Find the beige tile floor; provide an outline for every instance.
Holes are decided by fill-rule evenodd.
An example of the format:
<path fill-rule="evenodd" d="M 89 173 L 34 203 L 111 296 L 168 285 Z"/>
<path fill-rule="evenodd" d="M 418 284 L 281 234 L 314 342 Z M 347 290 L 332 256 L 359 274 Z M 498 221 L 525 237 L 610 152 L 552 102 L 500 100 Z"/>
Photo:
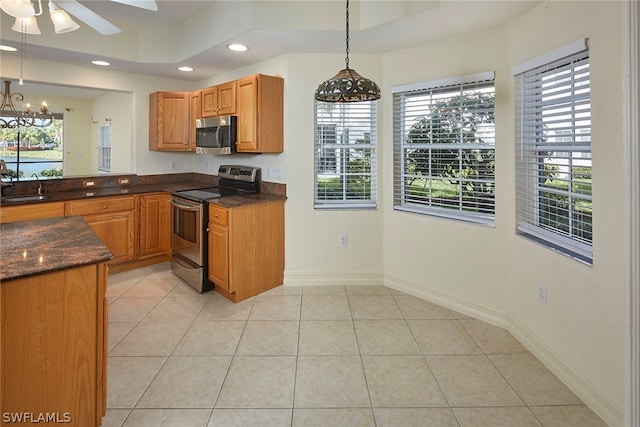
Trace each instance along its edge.
<path fill-rule="evenodd" d="M 462 426 L 514 427 L 523 426 L 569 427 L 607 426 L 507 331 L 397 291 L 382 286 L 355 286 L 281 287 L 235 305 L 213 292 L 198 294 L 172 274 L 167 263 L 109 276 L 108 297 L 110 301 L 107 413 L 103 426 L 223 427 L 244 426 L 349 426 Z"/>

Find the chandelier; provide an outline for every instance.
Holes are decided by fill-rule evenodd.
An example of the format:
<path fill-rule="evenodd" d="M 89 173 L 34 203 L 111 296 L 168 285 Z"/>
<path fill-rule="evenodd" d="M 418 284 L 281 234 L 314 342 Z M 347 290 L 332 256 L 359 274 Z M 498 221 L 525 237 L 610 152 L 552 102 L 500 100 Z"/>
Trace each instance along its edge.
<path fill-rule="evenodd" d="M 42 4 L 42 0 L 38 0 L 39 10 L 37 14 L 30 0 L 0 0 L 0 8 L 9 15 L 16 18 L 14 25 L 12 26 L 12 30 L 26 34 L 41 34 L 35 17 L 42 15 L 43 11 Z M 55 33 L 58 34 L 66 33 L 78 29 L 79 25 L 71 19 L 67 12 L 61 9 L 51 0 L 49 0 L 48 5 L 50 17 L 54 25 Z"/>
<path fill-rule="evenodd" d="M 25 99 L 21 93 L 16 93 L 12 94 L 10 88 L 11 81 L 5 79 L 5 89 L 2 95 L 2 102 L 0 106 L 0 128 L 35 127 L 45 127 L 50 126 L 53 120 L 53 116 L 49 111 L 47 103 L 43 101 L 39 112 L 32 111 L 29 103 L 25 103 L 25 111 L 17 111 L 14 105 L 14 101 L 21 102 Z"/>
<path fill-rule="evenodd" d="M 315 99 L 319 101 L 330 102 L 355 102 L 376 100 L 381 98 L 380 89 L 376 83 L 362 76 L 354 70 L 349 67 L 349 0 L 346 0 L 346 54 L 345 63 L 346 67 L 340 71 L 335 76 L 319 85 L 315 93 Z"/>

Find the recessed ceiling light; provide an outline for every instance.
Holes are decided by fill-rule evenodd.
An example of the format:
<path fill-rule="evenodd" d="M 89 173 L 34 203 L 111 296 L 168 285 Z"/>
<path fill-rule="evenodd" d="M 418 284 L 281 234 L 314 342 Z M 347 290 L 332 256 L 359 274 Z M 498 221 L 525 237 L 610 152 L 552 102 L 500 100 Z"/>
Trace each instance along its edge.
<path fill-rule="evenodd" d="M 243 52 L 249 49 L 248 48 L 248 47 L 244 45 L 240 44 L 231 44 L 227 46 L 230 50 L 238 52 Z"/>
<path fill-rule="evenodd" d="M 112 65 L 109 62 L 105 61 L 98 60 L 94 60 L 93 62 L 92 60 L 92 64 L 100 66 L 107 66 Z"/>
<path fill-rule="evenodd" d="M 180 71 L 186 72 L 190 72 L 194 71 L 194 68 L 187 66 L 181 66 L 177 68 Z"/>
<path fill-rule="evenodd" d="M 6 45 L 0 45 L 0 51 L 5 51 L 14 52 L 18 50 L 14 47 Z"/>

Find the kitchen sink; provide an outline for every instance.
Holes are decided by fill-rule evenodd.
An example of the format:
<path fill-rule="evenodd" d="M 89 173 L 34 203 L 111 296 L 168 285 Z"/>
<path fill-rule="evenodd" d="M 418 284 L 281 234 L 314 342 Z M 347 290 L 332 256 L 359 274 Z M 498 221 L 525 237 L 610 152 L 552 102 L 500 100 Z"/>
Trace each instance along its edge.
<path fill-rule="evenodd" d="M 29 202 L 41 201 L 46 199 L 46 195 L 30 195 L 28 196 L 16 196 L 4 197 L 0 198 L 0 203 L 4 204 L 5 203 Z"/>

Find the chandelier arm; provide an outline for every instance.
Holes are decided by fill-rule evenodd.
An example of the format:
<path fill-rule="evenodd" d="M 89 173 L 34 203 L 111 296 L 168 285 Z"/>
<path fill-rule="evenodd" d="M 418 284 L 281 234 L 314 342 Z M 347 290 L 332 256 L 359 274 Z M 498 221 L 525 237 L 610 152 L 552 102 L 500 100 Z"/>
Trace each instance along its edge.
<path fill-rule="evenodd" d="M 38 0 L 39 10 L 37 13 L 34 13 L 34 16 L 38 16 L 42 15 L 43 11 L 42 2 L 42 0 Z"/>

